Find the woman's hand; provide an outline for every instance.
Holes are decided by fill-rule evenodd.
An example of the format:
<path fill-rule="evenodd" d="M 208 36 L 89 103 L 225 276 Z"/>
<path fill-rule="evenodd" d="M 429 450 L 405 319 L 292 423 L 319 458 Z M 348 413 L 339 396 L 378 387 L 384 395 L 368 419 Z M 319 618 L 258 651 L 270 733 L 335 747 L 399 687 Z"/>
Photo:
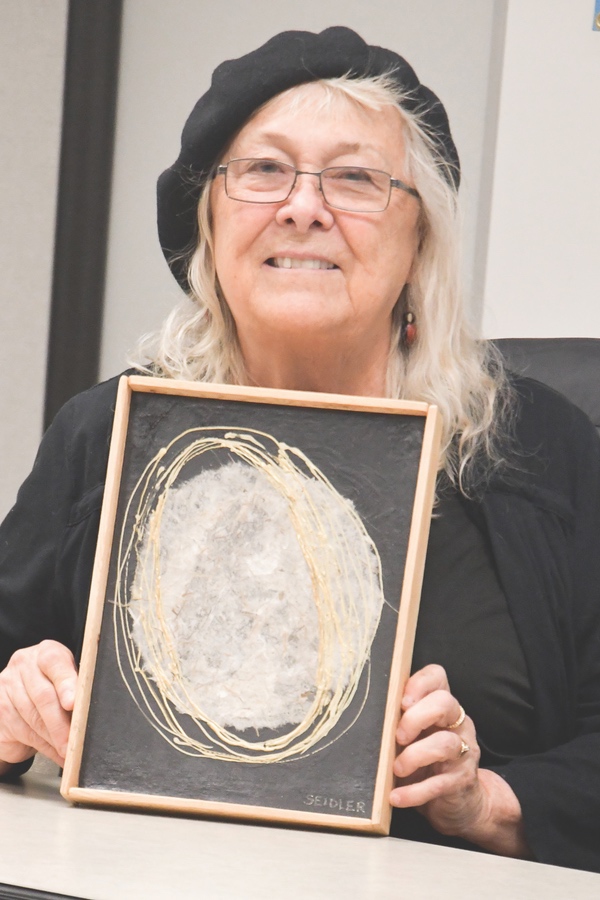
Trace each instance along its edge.
<path fill-rule="evenodd" d="M 391 804 L 397 807 L 416 807 L 439 833 L 461 837 L 496 853 L 522 857 L 530 855 L 525 838 L 519 802 L 509 785 L 493 771 L 478 768 L 480 753 L 473 723 L 450 692 L 447 676 L 442 666 L 430 665 L 412 675 L 407 683 L 402 701 L 403 714 L 396 735 L 400 750 L 394 764 L 394 772 L 398 778 L 398 785 L 391 793 Z"/>
<path fill-rule="evenodd" d="M 0 776 L 10 770 L 10 765 L 26 760 L 39 751 L 60 766 L 64 764 L 76 687 L 77 673 L 72 653 L 63 645 L 54 641 L 46 640 L 37 645 L 15 652 L 6 668 L 0 674 Z"/>

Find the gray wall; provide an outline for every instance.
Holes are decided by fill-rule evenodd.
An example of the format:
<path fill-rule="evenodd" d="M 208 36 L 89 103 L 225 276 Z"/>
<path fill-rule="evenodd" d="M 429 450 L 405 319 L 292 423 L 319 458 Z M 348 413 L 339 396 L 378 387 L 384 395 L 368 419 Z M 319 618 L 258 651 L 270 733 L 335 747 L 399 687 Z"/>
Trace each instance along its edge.
<path fill-rule="evenodd" d="M 598 262 L 600 250 L 600 31 L 593 31 L 594 0 L 510 0 L 506 38 L 485 289 L 484 335 L 494 337 L 600 337 L 600 315 Z"/>
<path fill-rule="evenodd" d="M 0 392 L 0 456 L 2 463 L 0 482 L 0 518 L 11 507 L 18 486 L 30 469 L 41 434 L 43 409 L 47 338 L 53 255 L 53 245 L 60 139 L 67 2 L 61 0 L 0 0 L 0 196 L 2 200 L 2 215 L 0 220 L 0 354 L 3 364 L 3 377 Z"/>

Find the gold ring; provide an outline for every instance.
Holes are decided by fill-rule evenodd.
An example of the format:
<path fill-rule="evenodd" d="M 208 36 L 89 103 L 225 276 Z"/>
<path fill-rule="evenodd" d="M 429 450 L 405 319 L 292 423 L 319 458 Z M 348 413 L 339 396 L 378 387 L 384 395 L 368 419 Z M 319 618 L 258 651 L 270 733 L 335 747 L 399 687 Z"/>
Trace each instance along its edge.
<path fill-rule="evenodd" d="M 450 730 L 458 728 L 464 722 L 466 715 L 464 708 L 459 704 L 460 713 L 456 721 L 452 724 L 447 726 Z"/>
<path fill-rule="evenodd" d="M 459 756 L 459 758 L 470 751 L 471 748 L 469 746 L 464 740 L 461 740 L 461 746 Z"/>

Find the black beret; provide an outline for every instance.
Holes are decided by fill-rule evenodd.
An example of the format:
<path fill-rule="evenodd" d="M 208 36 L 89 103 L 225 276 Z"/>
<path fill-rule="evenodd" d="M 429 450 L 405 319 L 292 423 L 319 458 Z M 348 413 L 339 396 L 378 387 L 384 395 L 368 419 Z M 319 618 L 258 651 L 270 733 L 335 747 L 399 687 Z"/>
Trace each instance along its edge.
<path fill-rule="evenodd" d="M 445 176 L 458 189 L 460 177 L 460 165 L 445 109 L 434 93 L 420 82 L 412 67 L 401 57 L 392 51 L 369 45 L 355 32 L 345 27 L 331 27 L 318 34 L 300 31 L 281 32 L 257 49 L 237 59 L 225 61 L 214 70 L 210 89 L 197 101 L 183 129 L 180 155 L 176 162 L 162 173 L 158 181 L 158 232 L 164 255 L 175 277 L 184 290 L 188 291 L 187 270 L 190 255 L 197 241 L 197 205 L 203 183 L 227 144 L 256 109 L 281 92 L 306 82 L 349 74 L 354 77 L 371 76 L 389 73 L 408 95 L 403 105 L 409 111 L 418 112 L 439 153 Z"/>

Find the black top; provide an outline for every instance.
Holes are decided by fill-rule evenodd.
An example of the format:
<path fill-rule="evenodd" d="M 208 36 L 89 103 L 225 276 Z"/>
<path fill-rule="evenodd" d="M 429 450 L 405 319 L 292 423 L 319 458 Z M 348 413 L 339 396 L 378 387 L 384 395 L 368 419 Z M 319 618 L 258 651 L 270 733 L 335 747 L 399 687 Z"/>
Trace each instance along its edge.
<path fill-rule="evenodd" d="M 529 676 L 533 712 L 530 752 L 491 766 L 511 785 L 521 804 L 527 839 L 535 857 L 542 862 L 600 871 L 600 443 L 594 427 L 580 411 L 550 389 L 527 379 L 516 379 L 518 402 L 515 425 L 515 451 L 507 447 L 512 466 L 490 482 L 479 501 L 458 501 L 491 555 Z M 23 485 L 16 504 L 0 529 L 0 668 L 15 649 L 53 638 L 80 652 L 103 491 L 117 382 L 116 378 L 69 400 L 44 437 L 32 474 Z M 526 684 L 514 668 L 512 683 L 499 687 L 503 670 L 497 659 L 486 689 L 517 700 L 512 714 L 513 722 L 520 722 L 519 706 L 529 703 Z M 462 693 L 478 680 L 466 675 L 462 688 L 451 671 L 451 683 L 471 715 L 479 701 Z M 507 749 L 498 740 L 481 721 L 482 736 L 496 753 Z M 484 624 L 474 622 L 467 603 L 460 615 L 467 615 L 468 629 L 486 630 Z M 468 601 L 474 593 L 465 583 L 456 590 Z M 509 647 L 511 640 L 505 619 L 503 645 Z M 471 639 L 466 652 L 474 659 L 478 651 Z M 425 623 L 429 601 L 427 596 L 422 610 Z M 409 836 L 423 838 L 415 826 Z M 433 839 L 442 844 L 445 840 L 434 833 Z M 434 523 L 433 541 L 439 527 Z"/>
<path fill-rule="evenodd" d="M 456 491 L 443 482 L 438 488 L 438 501 L 431 524 L 412 666 L 413 672 L 432 662 L 445 667 L 452 692 L 476 724 L 482 766 L 492 766 L 535 750 L 535 734 L 532 691 L 524 656 L 508 609 L 506 597 L 499 582 L 489 542 L 469 517 Z M 391 832 L 394 836 L 414 839 L 472 850 L 472 845 L 460 839 L 440 836 L 416 811 L 394 809 Z"/>
<path fill-rule="evenodd" d="M 499 582 L 490 548 L 485 536 L 468 517 L 455 491 L 442 490 L 431 525 L 413 660 L 413 672 L 430 663 L 438 663 L 446 669 L 452 691 L 476 724 L 478 739 L 482 752 L 481 765 L 493 765 L 532 751 L 535 738 L 532 692 L 524 656 L 509 612 L 505 595 Z"/>

